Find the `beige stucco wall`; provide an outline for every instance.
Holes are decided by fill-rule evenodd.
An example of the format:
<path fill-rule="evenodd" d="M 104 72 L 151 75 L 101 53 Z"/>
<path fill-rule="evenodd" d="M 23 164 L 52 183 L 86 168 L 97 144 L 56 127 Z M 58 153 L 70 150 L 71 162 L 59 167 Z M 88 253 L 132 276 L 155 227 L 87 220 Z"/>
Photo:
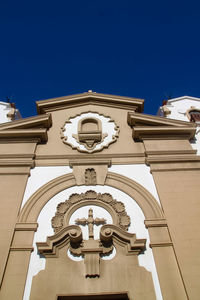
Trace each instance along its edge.
<path fill-rule="evenodd" d="M 1 198 L 0 205 L 0 282 L 2 283 L 3 276 L 5 271 L 5 268 L 9 254 L 9 251 L 13 237 L 15 225 L 16 224 L 27 181 L 30 171 L 30 169 L 33 164 L 32 158 L 33 158 L 36 145 L 35 142 L 26 143 L 26 142 L 17 143 L 17 142 L 12 143 L 6 142 L 2 142 L 0 149 L 0 200 Z"/>
<path fill-rule="evenodd" d="M 199 270 L 200 262 L 200 229 L 199 225 L 200 209 L 200 204 L 199 200 L 200 188 L 199 182 L 200 174 L 200 170 L 186 170 L 182 171 L 171 171 L 153 172 L 153 175 L 160 199 L 167 221 L 169 229 L 181 274 L 186 288 L 189 299 L 199 299 L 200 289 L 200 268 Z"/>
<path fill-rule="evenodd" d="M 48 136 L 48 143 L 44 145 L 38 145 L 36 153 L 36 157 L 38 158 L 42 156 L 59 156 L 65 155 L 68 159 L 72 159 L 74 155 L 87 158 L 88 154 L 78 152 L 62 142 L 61 137 L 61 128 L 70 117 L 74 117 L 78 114 L 91 111 L 92 112 L 97 112 L 100 114 L 111 117 L 115 121 L 116 125 L 120 127 L 119 137 L 116 142 L 110 145 L 106 150 L 106 148 L 101 152 L 95 154 L 104 156 L 109 155 L 113 156 L 116 154 L 120 155 L 124 153 L 132 155 L 136 154 L 138 155 L 144 152 L 143 143 L 135 143 L 132 139 L 132 131 L 130 127 L 127 123 L 127 114 L 128 110 L 116 108 L 104 107 L 99 106 L 95 105 L 86 105 L 83 107 L 65 109 L 57 111 L 51 113 L 53 126 L 49 129 Z"/>
<path fill-rule="evenodd" d="M 164 300 L 179 299 L 187 299 L 198 300 L 200 292 L 199 283 L 200 275 L 199 262 L 200 242 L 199 222 L 200 216 L 199 196 L 200 192 L 199 177 L 200 167 L 198 158 L 192 149 L 186 135 L 162 137 L 162 130 L 159 136 L 153 136 L 135 141 L 132 137 L 132 129 L 127 123 L 127 109 L 86 104 L 78 107 L 63 108 L 52 112 L 52 126 L 48 131 L 48 142 L 38 145 L 36 149 L 36 142 L 17 141 L 13 138 L 12 144 L 3 142 L 0 151 L 1 164 L 0 169 L 1 184 L 0 195 L 0 221 L 1 275 L 3 279 L 0 294 L 1 300 L 22 300 L 34 233 L 37 228 L 36 222 L 39 211 L 52 196 L 65 188 L 76 185 L 76 178 L 79 164 L 84 171 L 85 166 L 98 166 L 98 171 L 105 176 L 105 184 L 118 188 L 137 200 L 146 217 L 145 223 L 148 228 L 162 292 Z M 110 116 L 120 128 L 119 139 L 101 152 L 92 154 L 81 153 L 62 142 L 60 131 L 66 120 L 78 113 L 91 111 Z M 142 293 L 143 279 L 150 281 L 149 276 L 141 274 L 140 280 L 134 277 L 134 269 L 139 273 L 137 263 L 128 256 L 124 255 L 122 251 L 115 267 L 114 261 L 110 263 L 112 265 L 110 269 L 105 265 L 105 277 L 94 280 L 94 286 L 78 275 L 79 280 L 83 286 L 78 286 L 79 293 L 86 293 L 95 289 L 99 292 L 111 290 L 115 292 L 117 284 L 122 291 L 119 267 L 120 261 L 128 267 L 122 275 L 126 277 L 127 289 L 133 290 L 130 283 L 134 282 L 138 298 L 146 299 Z M 63 175 L 62 180 L 48 185 L 43 189 L 39 189 L 22 212 L 23 217 L 19 215 L 20 208 L 30 170 L 35 165 L 48 166 L 57 165 L 68 166 L 71 160 L 75 160 L 76 168 L 71 164 L 73 174 Z M 150 166 L 156 186 L 161 205 L 140 185 L 126 177 L 114 175 L 107 173 L 109 163 L 114 164 L 130 164 L 146 163 Z M 34 282 L 32 299 L 40 299 L 43 292 L 41 283 L 49 277 L 55 294 L 60 293 L 57 288 L 54 271 L 58 268 L 65 276 L 59 275 L 59 285 L 63 293 L 67 275 L 76 278 L 77 274 L 71 263 L 64 260 L 64 252 L 60 251 L 60 258 L 50 259 L 44 272 L 35 277 Z M 73 281 L 69 281 L 69 291 L 73 293 L 77 284 Z M 50 297 L 49 291 L 45 291 L 45 297 Z M 130 292 L 130 300 L 134 293 Z M 87 165 L 83 162 L 87 158 Z M 102 165 L 98 164 L 100 158 Z M 59 263 L 62 259 L 64 264 Z M 133 273 L 129 267 L 132 266 Z M 113 273 L 115 279 L 111 278 Z M 149 299 L 154 298 L 153 294 Z M 26 213 L 26 209 L 31 214 Z"/>
<path fill-rule="evenodd" d="M 127 256 L 125 247 L 121 246 L 120 243 L 115 243 L 117 255 L 110 261 L 105 261 L 101 260 L 100 265 L 100 278 L 84 278 L 84 261 L 78 262 L 74 262 L 66 256 L 67 247 L 62 248 L 59 252 L 58 258 L 47 258 L 47 261 L 45 270 L 40 272 L 33 280 L 31 295 L 30 300 L 42 300 L 45 298 L 51 300 L 55 300 L 55 295 L 85 294 L 120 293 L 128 291 L 129 298 L 130 300 L 139 299 L 156 299 L 151 274 L 138 264 L 137 255 Z M 48 286 L 46 283 L 48 277 Z"/>

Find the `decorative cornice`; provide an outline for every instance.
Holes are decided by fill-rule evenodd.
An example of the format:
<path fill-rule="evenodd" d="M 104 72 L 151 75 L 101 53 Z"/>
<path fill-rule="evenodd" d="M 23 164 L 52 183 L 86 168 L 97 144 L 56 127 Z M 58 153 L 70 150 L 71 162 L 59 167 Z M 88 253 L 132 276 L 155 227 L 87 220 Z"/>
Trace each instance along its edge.
<path fill-rule="evenodd" d="M 25 119 L 16 120 L 11 122 L 0 124 L 0 142 L 5 142 L 9 143 L 14 142 L 28 142 L 43 143 L 47 142 L 48 138 L 47 134 L 47 130 L 52 124 L 52 119 L 50 114 L 45 114 L 47 115 L 43 115 L 29 118 Z"/>
<path fill-rule="evenodd" d="M 146 158 L 146 162 L 149 166 L 149 164 L 157 163 L 161 163 L 176 162 L 200 162 L 200 156 L 192 155 L 160 155 L 161 156 L 151 157 Z"/>
<path fill-rule="evenodd" d="M 162 219 L 148 220 L 147 219 L 144 221 L 145 225 L 146 228 L 155 227 L 167 227 L 167 223 L 166 219 Z"/>
<path fill-rule="evenodd" d="M 59 158 L 57 159 L 41 159 L 35 160 L 35 166 L 41 167 L 42 166 L 68 166 L 69 164 L 68 160 L 67 159 L 63 159 Z M 113 157 L 112 161 L 112 165 L 122 165 L 139 164 L 145 164 L 145 158 L 143 157 L 135 157 L 131 158 L 123 157 L 119 159 L 120 158 L 114 157 Z"/>
<path fill-rule="evenodd" d="M 90 160 L 92 159 L 80 159 L 76 160 L 71 160 L 69 161 L 69 165 L 72 169 L 74 166 L 87 165 L 85 166 L 92 165 L 108 165 L 106 166 L 111 167 L 112 163 L 111 160 L 106 160 L 96 159 Z"/>
<path fill-rule="evenodd" d="M 196 131 L 196 127 L 191 127 L 187 126 L 183 127 L 174 127 L 160 126 L 152 127 L 134 127 L 133 130 L 133 138 L 141 141 L 146 138 L 147 139 L 164 139 L 179 138 L 183 138 L 190 139 L 194 137 Z"/>
<path fill-rule="evenodd" d="M 21 158 L 17 159 L 1 159 L 1 156 L 0 159 L 0 166 L 6 167 L 5 166 L 9 167 L 22 166 L 28 166 L 33 167 L 35 166 L 34 161 L 33 159 L 19 159 Z"/>
<path fill-rule="evenodd" d="M 36 143 L 36 144 L 40 142 L 41 140 L 38 138 L 25 138 L 21 137 L 23 138 L 4 138 L 0 139 L 0 144 L 17 144 L 15 143 L 19 144 L 21 143 L 23 144 Z"/>
<path fill-rule="evenodd" d="M 150 126 L 157 126 L 162 127 L 160 126 L 177 127 L 196 127 L 196 124 L 194 123 L 189 123 L 185 121 L 176 120 L 172 119 L 155 116 L 148 115 L 134 112 L 128 112 L 127 119 L 128 124 L 131 126 L 143 125 Z"/>
<path fill-rule="evenodd" d="M 29 246 L 23 245 L 25 246 L 21 245 L 19 246 L 14 246 L 10 247 L 10 251 L 27 251 L 31 252 L 35 249 L 34 248 Z"/>
<path fill-rule="evenodd" d="M 47 142 L 47 140 L 48 138 L 46 129 L 39 129 L 41 128 L 35 129 L 35 128 L 33 129 L 9 129 L 0 131 L 0 139 L 7 140 L 11 139 L 13 140 L 24 139 L 25 141 L 28 139 L 37 139 L 38 142 L 43 142 L 41 143 Z"/>
<path fill-rule="evenodd" d="M 14 121 L 1 124 L 0 125 L 0 130 L 22 129 L 44 128 L 50 128 L 52 124 L 52 119 L 51 114 L 43 114 L 45 115 L 41 115 L 23 119 L 16 120 Z"/>
<path fill-rule="evenodd" d="M 128 112 L 127 121 L 128 123 L 133 129 L 132 135 L 135 140 L 143 141 L 145 139 L 174 139 L 174 138 L 178 139 L 183 138 L 190 139 L 194 137 L 196 132 L 196 123 L 190 123 L 183 121 L 176 120 L 155 116 L 151 116 L 143 114 L 139 114 L 134 112 Z"/>
<path fill-rule="evenodd" d="M 11 165 L 2 165 L 4 166 L 0 166 L 0 174 L 3 175 L 28 175 L 29 177 L 30 173 L 30 167 L 33 165 L 26 165 L 28 166 L 20 165 L 15 166 Z"/>
<path fill-rule="evenodd" d="M 150 171 L 153 172 L 176 171 L 182 171 L 199 170 L 200 168 L 200 156 L 195 155 L 186 155 L 188 154 L 182 155 L 181 153 L 178 155 L 159 155 L 148 157 L 146 159 L 146 164 L 151 166 L 150 167 Z"/>
<path fill-rule="evenodd" d="M 160 163 L 150 164 L 150 172 L 156 172 L 179 171 L 189 171 L 200 170 L 200 163 L 194 162 L 177 162 L 179 163 L 173 162 L 175 163 Z"/>
<path fill-rule="evenodd" d="M 146 150 L 146 155 L 149 156 L 158 156 L 158 154 L 161 158 L 161 155 L 166 155 L 170 156 L 175 155 L 187 155 L 196 154 L 197 152 L 197 150 L 191 149 L 187 150 L 183 149 L 179 150 L 152 150 L 150 151 Z"/>
<path fill-rule="evenodd" d="M 131 164 L 145 164 L 145 154 L 143 153 L 126 153 L 122 154 L 120 153 L 118 154 L 105 154 L 97 155 L 95 154 L 91 155 L 87 154 L 87 160 L 82 154 L 74 155 L 36 155 L 36 159 L 35 160 L 36 166 L 58 166 L 69 165 L 69 161 L 79 160 L 81 165 L 83 160 L 88 165 L 90 165 L 90 161 L 93 161 L 95 165 L 97 161 L 111 161 L 112 165 Z"/>
<path fill-rule="evenodd" d="M 38 227 L 38 223 L 16 223 L 15 230 L 16 231 L 32 231 L 36 232 Z"/>
<path fill-rule="evenodd" d="M 13 153 L 15 154 L 0 154 L 0 167 L 6 167 L 10 168 L 15 167 L 26 167 L 28 166 L 32 168 L 35 167 L 34 154 L 26 154 L 28 153 L 21 154 L 17 154 Z M 7 173 L 11 172 L 9 171 L 9 169 Z"/>
<path fill-rule="evenodd" d="M 111 161 L 112 158 L 125 158 L 123 157 L 133 158 L 142 157 L 142 158 L 146 155 L 143 153 L 126 153 L 108 154 L 87 154 L 87 159 L 85 155 L 86 154 L 79 153 L 81 154 L 67 155 L 37 155 L 36 153 L 36 160 L 38 160 L 43 159 L 41 160 L 50 159 L 67 159 L 72 161 L 79 160 L 81 164 L 81 161 L 85 161 L 85 163 L 88 159 L 88 162 L 93 161 Z"/>
<path fill-rule="evenodd" d="M 51 111 L 59 110 L 65 108 L 75 107 L 84 105 L 88 104 L 92 104 L 100 106 L 115 107 L 133 110 L 135 111 L 142 112 L 143 110 L 144 100 L 142 99 L 126 97 L 96 93 L 88 92 L 86 93 L 78 94 L 74 95 L 56 98 L 53 98 L 45 100 L 36 101 L 37 109 L 37 110 L 39 114 Z"/>
<path fill-rule="evenodd" d="M 10 153 L 6 154 L 0 154 L 0 159 L 23 159 L 25 158 L 29 159 L 27 158 L 33 159 L 35 156 L 35 154 L 23 153 L 24 154 L 19 153 L 18 154 L 16 153 L 15 153 L 11 154 L 13 153 Z"/>
<path fill-rule="evenodd" d="M 152 248 L 157 247 L 168 247 L 173 246 L 173 243 L 171 242 L 160 242 L 158 243 L 151 243 L 148 245 Z"/>

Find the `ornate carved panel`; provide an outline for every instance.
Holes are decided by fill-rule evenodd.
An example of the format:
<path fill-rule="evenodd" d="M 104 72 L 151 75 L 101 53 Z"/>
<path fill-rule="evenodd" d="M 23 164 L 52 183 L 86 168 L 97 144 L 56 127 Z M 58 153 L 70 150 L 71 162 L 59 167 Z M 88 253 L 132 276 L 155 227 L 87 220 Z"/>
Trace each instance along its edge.
<path fill-rule="evenodd" d="M 64 143 L 70 145 L 73 149 L 77 149 L 78 151 L 83 152 L 91 153 L 100 151 L 104 148 L 107 148 L 109 145 L 117 140 L 119 133 L 119 128 L 111 118 L 95 112 L 86 112 L 79 115 L 69 118 L 65 123 L 61 129 L 61 137 Z"/>

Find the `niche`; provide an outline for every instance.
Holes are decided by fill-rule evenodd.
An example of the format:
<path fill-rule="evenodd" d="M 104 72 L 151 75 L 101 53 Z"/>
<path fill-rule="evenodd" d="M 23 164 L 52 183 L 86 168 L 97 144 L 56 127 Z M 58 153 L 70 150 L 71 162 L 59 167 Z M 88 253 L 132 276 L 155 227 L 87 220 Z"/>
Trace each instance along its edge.
<path fill-rule="evenodd" d="M 85 144 L 85 145 L 88 149 L 92 149 L 95 148 L 96 144 L 101 142 L 102 140 L 102 128 L 101 121 L 95 118 L 90 118 L 85 118 L 79 121 L 78 126 L 78 138 L 79 142 Z"/>

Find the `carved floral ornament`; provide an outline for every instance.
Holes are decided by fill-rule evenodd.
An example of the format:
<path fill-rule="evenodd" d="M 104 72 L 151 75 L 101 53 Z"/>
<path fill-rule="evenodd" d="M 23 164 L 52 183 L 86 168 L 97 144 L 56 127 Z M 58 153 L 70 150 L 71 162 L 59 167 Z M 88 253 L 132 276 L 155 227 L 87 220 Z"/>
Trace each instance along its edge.
<path fill-rule="evenodd" d="M 64 143 L 70 145 L 73 149 L 77 149 L 80 152 L 84 152 L 91 153 L 100 151 L 104 148 L 107 148 L 109 145 L 117 140 L 119 133 L 119 128 L 111 118 L 107 116 L 93 112 L 86 112 L 69 118 L 61 129 L 61 137 Z"/>
<path fill-rule="evenodd" d="M 113 222 L 123 230 L 127 231 L 130 225 L 130 218 L 125 211 L 125 207 L 123 203 L 114 199 L 109 193 L 97 193 L 91 190 L 85 193 L 77 194 L 72 194 L 65 202 L 61 202 L 57 207 L 56 215 L 52 219 L 52 226 L 55 233 L 59 232 L 64 226 L 68 225 L 68 222 L 71 215 L 77 208 L 88 205 L 95 205 L 100 206 L 104 208 L 109 211 L 113 218 Z"/>
<path fill-rule="evenodd" d="M 96 170 L 95 172 L 94 168 L 87 168 L 85 171 L 85 185 L 96 185 L 97 183 L 96 174 Z"/>

